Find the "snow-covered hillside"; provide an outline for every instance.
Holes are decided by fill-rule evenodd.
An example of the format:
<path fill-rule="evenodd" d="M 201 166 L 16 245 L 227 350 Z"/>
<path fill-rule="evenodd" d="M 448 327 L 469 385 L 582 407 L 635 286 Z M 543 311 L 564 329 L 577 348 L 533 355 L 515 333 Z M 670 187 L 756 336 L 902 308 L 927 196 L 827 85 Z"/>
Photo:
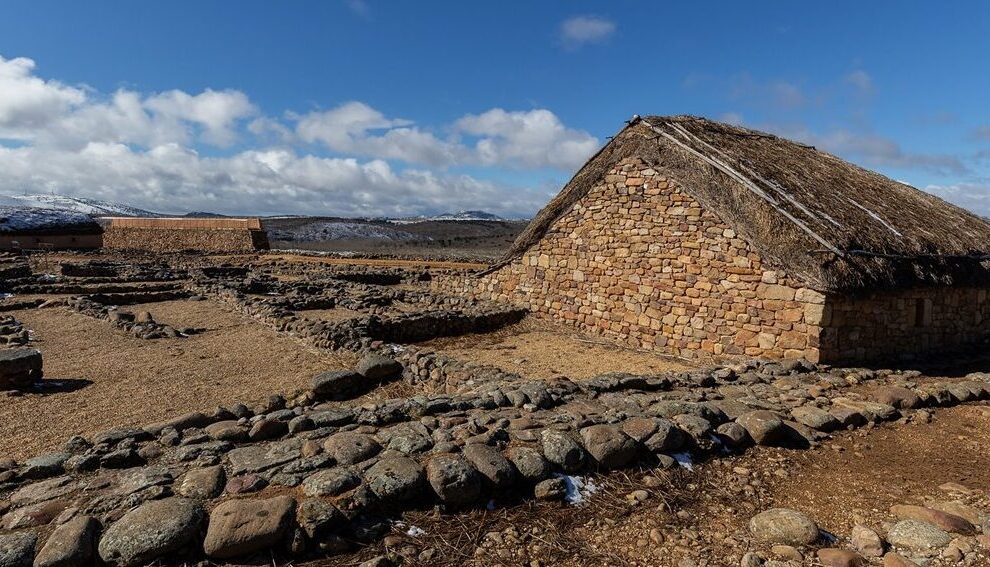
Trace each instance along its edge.
<path fill-rule="evenodd" d="M 407 224 L 420 222 L 437 221 L 504 221 L 505 219 L 494 214 L 483 211 L 471 210 L 473 211 L 462 211 L 454 213 L 446 213 L 430 216 L 424 216 L 384 219 L 394 224 Z"/>
<path fill-rule="evenodd" d="M 13 207 L 3 206 L 4 200 L 0 200 L 0 233 L 35 232 L 75 229 L 91 232 L 99 231 L 99 227 L 91 217 L 83 213 L 63 210 L 17 206 Z"/>
<path fill-rule="evenodd" d="M 158 214 L 117 202 L 85 198 L 46 194 L 12 195 L 0 195 L 0 205 L 15 207 L 28 207 L 75 212 L 93 216 L 160 216 Z"/>
<path fill-rule="evenodd" d="M 423 240 L 430 240 L 429 238 L 385 226 L 365 223 L 334 221 L 320 221 L 291 228 L 269 229 L 268 236 L 270 241 L 287 241 L 308 242 L 333 240 L 372 239 L 398 241 Z"/>

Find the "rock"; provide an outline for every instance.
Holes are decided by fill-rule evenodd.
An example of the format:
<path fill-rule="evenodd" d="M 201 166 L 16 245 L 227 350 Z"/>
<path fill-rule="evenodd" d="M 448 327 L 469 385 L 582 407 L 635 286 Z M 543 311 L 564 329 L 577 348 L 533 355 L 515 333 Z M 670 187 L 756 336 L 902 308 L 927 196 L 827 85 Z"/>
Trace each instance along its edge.
<path fill-rule="evenodd" d="M 288 424 L 282 421 L 267 419 L 261 419 L 253 424 L 248 434 L 248 438 L 252 441 L 262 441 L 280 438 L 288 433 Z"/>
<path fill-rule="evenodd" d="M 249 445 L 232 450 L 227 453 L 226 458 L 229 462 L 232 475 L 261 472 L 296 459 L 300 457 L 301 439 L 289 439 L 284 441 L 265 445 Z"/>
<path fill-rule="evenodd" d="M 194 500 L 177 497 L 150 501 L 127 513 L 108 528 L 100 539 L 98 549 L 100 557 L 108 564 L 120 567 L 138 567 L 165 555 L 179 550 L 190 544 L 198 534 L 205 515 L 203 507 Z"/>
<path fill-rule="evenodd" d="M 775 413 L 765 410 L 757 410 L 741 414 L 735 421 L 745 428 L 747 432 L 756 444 L 761 445 L 776 445 L 786 440 L 787 436 L 787 431 L 781 419 Z"/>
<path fill-rule="evenodd" d="M 210 515 L 209 523 L 203 549 L 207 556 L 219 559 L 225 559 L 249 554 L 270 548 L 279 542 L 291 526 L 294 516 L 296 504 L 294 499 L 288 496 L 279 496 L 270 499 L 260 500 L 239 499 L 226 501 L 217 506 Z"/>
<path fill-rule="evenodd" d="M 205 428 L 213 422 L 213 418 L 200 412 L 191 412 L 169 420 L 156 424 L 145 427 L 145 430 L 149 433 L 156 436 L 166 429 L 171 428 L 180 433 L 191 428 Z"/>
<path fill-rule="evenodd" d="M 683 447 L 687 439 L 683 431 L 678 428 L 674 423 L 666 419 L 656 419 L 657 431 L 644 441 L 644 445 L 651 453 L 662 453 L 676 451 Z"/>
<path fill-rule="evenodd" d="M 842 425 L 836 417 L 824 410 L 814 406 L 809 406 L 800 406 L 791 410 L 791 417 L 798 423 L 816 430 L 826 432 L 830 432 L 839 429 Z"/>
<path fill-rule="evenodd" d="M 870 397 L 873 401 L 900 409 L 913 409 L 919 407 L 921 403 L 920 397 L 913 391 L 907 388 L 898 386 L 878 386 L 870 393 Z"/>
<path fill-rule="evenodd" d="M 379 436 L 388 449 L 409 455 L 424 452 L 433 447 L 433 441 L 427 428 L 421 423 L 403 423 L 379 432 Z"/>
<path fill-rule="evenodd" d="M 990 516 L 973 507 L 957 501 L 951 501 L 947 502 L 937 502 L 930 505 L 931 508 L 960 517 L 965 519 L 978 528 L 986 525 L 990 520 Z"/>
<path fill-rule="evenodd" d="M 850 538 L 853 545 L 861 554 L 867 557 L 881 557 L 884 552 L 884 542 L 874 530 L 862 525 L 857 525 L 853 527 Z"/>
<path fill-rule="evenodd" d="M 757 554 L 753 552 L 746 552 L 743 556 L 740 562 L 740 567 L 762 567 L 763 563 L 763 559 Z"/>
<path fill-rule="evenodd" d="M 378 454 L 382 449 L 378 442 L 369 435 L 353 432 L 342 432 L 331 436 L 324 442 L 324 450 L 331 455 L 339 464 L 348 465 L 362 462 Z"/>
<path fill-rule="evenodd" d="M 363 562 L 358 565 L 358 567 L 394 567 L 394 563 L 385 556 L 377 556 L 373 558 Z"/>
<path fill-rule="evenodd" d="M 69 501 L 60 499 L 42 502 L 14 509 L 3 516 L 2 521 L 3 528 L 8 530 L 47 525 L 64 510 L 69 506 Z"/>
<path fill-rule="evenodd" d="M 976 527 L 966 519 L 949 513 L 920 506 L 912 505 L 894 505 L 890 510 L 893 515 L 901 519 L 911 519 L 929 523 L 945 531 L 967 535 L 974 535 L 977 531 Z"/>
<path fill-rule="evenodd" d="M 28 532 L 17 532 L 19 533 L 0 534 L 0 567 L 31 567 L 37 542 L 37 537 L 34 533 Z"/>
<path fill-rule="evenodd" d="M 783 508 L 774 508 L 760 513 L 753 517 L 749 523 L 750 532 L 755 536 L 768 542 L 794 546 L 809 545 L 817 541 L 819 537 L 819 528 L 807 515 L 795 510 Z"/>
<path fill-rule="evenodd" d="M 313 498 L 306 498 L 297 508 L 297 522 L 310 539 L 318 541 L 346 526 L 348 521 L 346 516 L 337 508 L 330 503 L 321 499 Z"/>
<path fill-rule="evenodd" d="M 426 473 L 428 481 L 441 500 L 445 503 L 456 506 L 464 506 L 475 502 L 480 498 L 482 486 L 482 477 L 467 459 L 460 455 L 454 454 L 438 454 L 431 458 L 426 465 Z"/>
<path fill-rule="evenodd" d="M 43 364 L 41 351 L 31 348 L 5 348 L 0 350 L 0 390 L 10 390 L 27 388 L 43 378 Z"/>
<path fill-rule="evenodd" d="M 488 445 L 473 443 L 464 446 L 462 453 L 487 481 L 491 488 L 498 489 L 510 488 L 515 481 L 515 471 L 511 463 L 496 449 Z"/>
<path fill-rule="evenodd" d="M 370 488 L 376 496 L 387 502 L 402 502 L 415 499 L 423 495 L 426 488 L 426 478 L 423 468 L 414 460 L 407 457 L 387 457 L 380 460 L 365 472 L 364 476 Z"/>
<path fill-rule="evenodd" d="M 248 440 L 248 429 L 235 420 L 227 420 L 213 423 L 204 428 L 205 433 L 215 440 L 239 443 Z"/>
<path fill-rule="evenodd" d="M 360 390 L 366 381 L 365 377 L 358 373 L 344 370 L 346 371 L 332 371 L 320 373 L 313 378 L 312 389 L 316 395 L 333 399 L 343 399 Z"/>
<path fill-rule="evenodd" d="M 888 531 L 887 540 L 893 546 L 916 552 L 927 552 L 945 547 L 952 541 L 952 537 L 945 531 L 929 523 L 913 519 L 900 520 Z"/>
<path fill-rule="evenodd" d="M 99 523 L 95 518 L 88 516 L 78 516 L 57 527 L 48 538 L 34 560 L 34 567 L 71 567 L 89 564 L 94 558 L 95 542 L 99 529 Z"/>
<path fill-rule="evenodd" d="M 918 564 L 894 552 L 890 552 L 883 556 L 883 567 L 919 567 Z"/>
<path fill-rule="evenodd" d="M 541 434 L 543 453 L 546 459 L 551 463 L 561 468 L 564 472 L 571 473 L 580 471 L 585 463 L 585 453 L 582 447 L 572 437 L 565 433 L 550 429 L 544 429 Z"/>
<path fill-rule="evenodd" d="M 268 486 L 268 481 L 258 474 L 250 473 L 244 475 L 236 476 L 229 479 L 223 490 L 225 493 L 233 495 L 238 494 L 245 494 L 259 491 Z"/>
<path fill-rule="evenodd" d="M 308 496 L 337 496 L 353 489 L 361 483 L 361 479 L 355 471 L 349 467 L 336 467 L 328 469 L 321 470 L 307 477 L 303 482 L 304 493 Z"/>
<path fill-rule="evenodd" d="M 226 476 L 222 466 L 213 466 L 189 470 L 184 476 L 176 490 L 178 494 L 189 498 L 205 500 L 214 498 L 220 495 L 224 488 Z"/>
<path fill-rule="evenodd" d="M 26 460 L 21 471 L 21 477 L 29 479 L 44 479 L 64 473 L 64 464 L 72 455 L 69 453 L 50 453 Z"/>
<path fill-rule="evenodd" d="M 10 496 L 10 502 L 15 505 L 22 506 L 50 500 L 68 495 L 72 493 L 78 489 L 78 483 L 70 476 L 66 475 L 45 480 L 22 486 Z"/>
<path fill-rule="evenodd" d="M 519 476 L 522 480 L 531 484 L 535 484 L 549 477 L 551 473 L 550 464 L 539 451 L 531 447 L 525 446 L 510 447 L 505 454 L 506 458 L 511 462 Z"/>
<path fill-rule="evenodd" d="M 731 448 L 736 448 L 741 447 L 748 443 L 750 439 L 749 435 L 745 428 L 736 422 L 727 422 L 716 427 L 716 434 L 721 441 L 727 446 Z"/>
<path fill-rule="evenodd" d="M 594 425 L 581 429 L 580 434 L 584 447 L 601 468 L 608 470 L 624 467 L 636 459 L 638 447 L 635 441 L 618 428 L 610 425 Z"/>
<path fill-rule="evenodd" d="M 534 488 L 534 495 L 538 500 L 551 501 L 556 501 L 563 500 L 567 493 L 567 484 L 564 478 L 550 478 L 536 484 Z"/>
<path fill-rule="evenodd" d="M 376 354 L 368 354 L 359 361 L 356 368 L 357 373 L 376 383 L 400 377 L 403 371 L 402 364 L 391 358 Z"/>
<path fill-rule="evenodd" d="M 860 555 L 853 551 L 842 549 L 828 548 L 818 550 L 817 555 L 819 560 L 824 567 L 859 567 L 865 564 L 865 560 Z"/>
<path fill-rule="evenodd" d="M 804 562 L 804 555 L 797 549 L 790 545 L 784 545 L 779 544 L 771 546 L 771 552 L 776 558 L 786 561 Z"/>

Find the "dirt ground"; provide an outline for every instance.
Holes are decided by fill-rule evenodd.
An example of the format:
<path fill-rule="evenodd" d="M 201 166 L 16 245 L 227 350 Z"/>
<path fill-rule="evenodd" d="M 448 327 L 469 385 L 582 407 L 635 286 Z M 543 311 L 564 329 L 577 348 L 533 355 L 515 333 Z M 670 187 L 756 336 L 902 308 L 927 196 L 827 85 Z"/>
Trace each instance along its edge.
<path fill-rule="evenodd" d="M 520 323 L 493 332 L 432 340 L 418 345 L 456 358 L 493 366 L 529 377 L 547 379 L 557 376 L 566 376 L 572 378 L 587 378 L 607 372 L 624 372 L 645 374 L 666 371 L 677 371 L 690 369 L 687 362 L 676 359 L 608 344 L 601 340 L 584 337 L 569 329 L 544 321 L 529 318 Z"/>
<path fill-rule="evenodd" d="M 607 565 L 635 567 L 737 566 L 746 550 L 771 554 L 764 544 L 746 544 L 748 519 L 760 511 L 779 505 L 805 511 L 823 530 L 839 538 L 833 545 L 846 548 L 851 528 L 857 521 L 883 533 L 891 504 L 946 502 L 959 497 L 940 486 L 954 482 L 985 493 L 990 485 L 990 453 L 984 449 L 990 441 L 990 406 L 983 404 L 938 410 L 932 424 L 888 424 L 868 431 L 843 432 L 824 445 L 810 450 L 754 449 L 743 455 L 696 464 L 693 471 L 678 469 L 667 471 L 644 469 L 591 477 L 598 490 L 581 505 L 527 501 L 501 503 L 493 510 L 476 510 L 454 515 L 431 509 L 407 513 L 383 542 L 351 554 L 305 564 L 311 567 L 354 565 L 377 554 L 394 553 L 408 557 L 402 565 L 459 566 L 526 565 L 580 567 Z M 642 503 L 628 497 L 635 490 L 646 490 L 649 497 Z M 411 525 L 426 531 L 415 538 L 406 533 Z"/>
<path fill-rule="evenodd" d="M 259 402 L 274 393 L 307 387 L 313 375 L 325 370 L 349 367 L 353 362 L 342 357 L 319 354 L 247 318 L 229 312 L 212 302 L 174 301 L 126 307 L 132 311 L 149 311 L 158 321 L 172 325 L 207 328 L 205 333 L 180 339 L 143 340 L 129 335 L 102 321 L 58 307 L 10 312 L 32 330 L 36 346 L 44 352 L 45 379 L 58 384 L 40 392 L 5 399 L 0 424 L 0 455 L 22 458 L 57 448 L 73 434 L 93 434 L 115 426 L 145 425 L 191 411 L 209 411 L 222 404 Z"/>

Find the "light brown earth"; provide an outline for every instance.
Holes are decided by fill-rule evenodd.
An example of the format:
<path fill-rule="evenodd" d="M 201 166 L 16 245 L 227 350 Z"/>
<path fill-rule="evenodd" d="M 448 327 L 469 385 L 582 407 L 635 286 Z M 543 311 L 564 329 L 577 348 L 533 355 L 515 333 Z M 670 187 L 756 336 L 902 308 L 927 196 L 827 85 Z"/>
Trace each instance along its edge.
<path fill-rule="evenodd" d="M 107 323 L 60 307 L 10 312 L 34 331 L 35 346 L 43 351 L 45 379 L 63 383 L 62 390 L 5 398 L 0 427 L 0 455 L 22 458 L 57 448 L 73 434 L 89 435 L 116 426 L 146 425 L 192 411 L 211 411 L 218 405 L 237 402 L 257 403 L 278 392 L 288 393 L 308 386 L 314 373 L 352 366 L 354 361 L 344 357 L 316 353 L 248 318 L 234 314 L 211 302 L 173 301 L 126 307 L 132 311 L 148 311 L 160 322 L 177 326 L 204 327 L 207 332 L 186 338 L 149 340 L 134 338 Z"/>
<path fill-rule="evenodd" d="M 570 378 L 587 378 L 607 372 L 624 372 L 644 374 L 667 371 L 679 371 L 691 368 L 686 361 L 646 352 L 624 348 L 579 335 L 573 331 L 545 321 L 529 318 L 522 322 L 493 332 L 432 340 L 418 345 L 459 359 L 493 366 L 529 377 L 547 379 L 557 376 L 566 376 Z"/>

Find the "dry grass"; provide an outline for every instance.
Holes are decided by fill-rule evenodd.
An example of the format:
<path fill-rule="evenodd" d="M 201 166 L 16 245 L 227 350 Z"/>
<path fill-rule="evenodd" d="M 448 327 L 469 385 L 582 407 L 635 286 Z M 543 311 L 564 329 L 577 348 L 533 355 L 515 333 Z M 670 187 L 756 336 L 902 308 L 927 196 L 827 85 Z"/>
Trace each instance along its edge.
<path fill-rule="evenodd" d="M 651 353 L 619 347 L 602 341 L 575 334 L 573 330 L 560 327 L 549 322 L 529 318 L 518 324 L 509 326 L 494 332 L 439 339 L 420 344 L 424 348 L 432 349 L 457 359 L 490 365 L 529 377 L 547 379 L 557 376 L 566 376 L 572 378 L 586 378 L 608 372 L 624 372 L 644 374 L 690 369 L 684 361 Z"/>
<path fill-rule="evenodd" d="M 46 379 L 63 384 L 62 388 L 5 399 L 0 426 L 0 454 L 20 458 L 55 449 L 72 434 L 91 434 L 116 426 L 146 425 L 191 411 L 210 410 L 221 404 L 258 402 L 277 392 L 288 392 L 308 386 L 313 375 L 324 370 L 348 367 L 354 363 L 346 358 L 317 353 L 244 317 L 235 315 L 210 302 L 174 301 L 133 306 L 134 311 L 147 310 L 162 322 L 180 326 L 206 327 L 207 332 L 182 339 L 147 340 L 135 338 L 111 327 L 109 323 L 60 308 L 13 312 L 34 332 L 35 344 L 44 354 Z"/>

